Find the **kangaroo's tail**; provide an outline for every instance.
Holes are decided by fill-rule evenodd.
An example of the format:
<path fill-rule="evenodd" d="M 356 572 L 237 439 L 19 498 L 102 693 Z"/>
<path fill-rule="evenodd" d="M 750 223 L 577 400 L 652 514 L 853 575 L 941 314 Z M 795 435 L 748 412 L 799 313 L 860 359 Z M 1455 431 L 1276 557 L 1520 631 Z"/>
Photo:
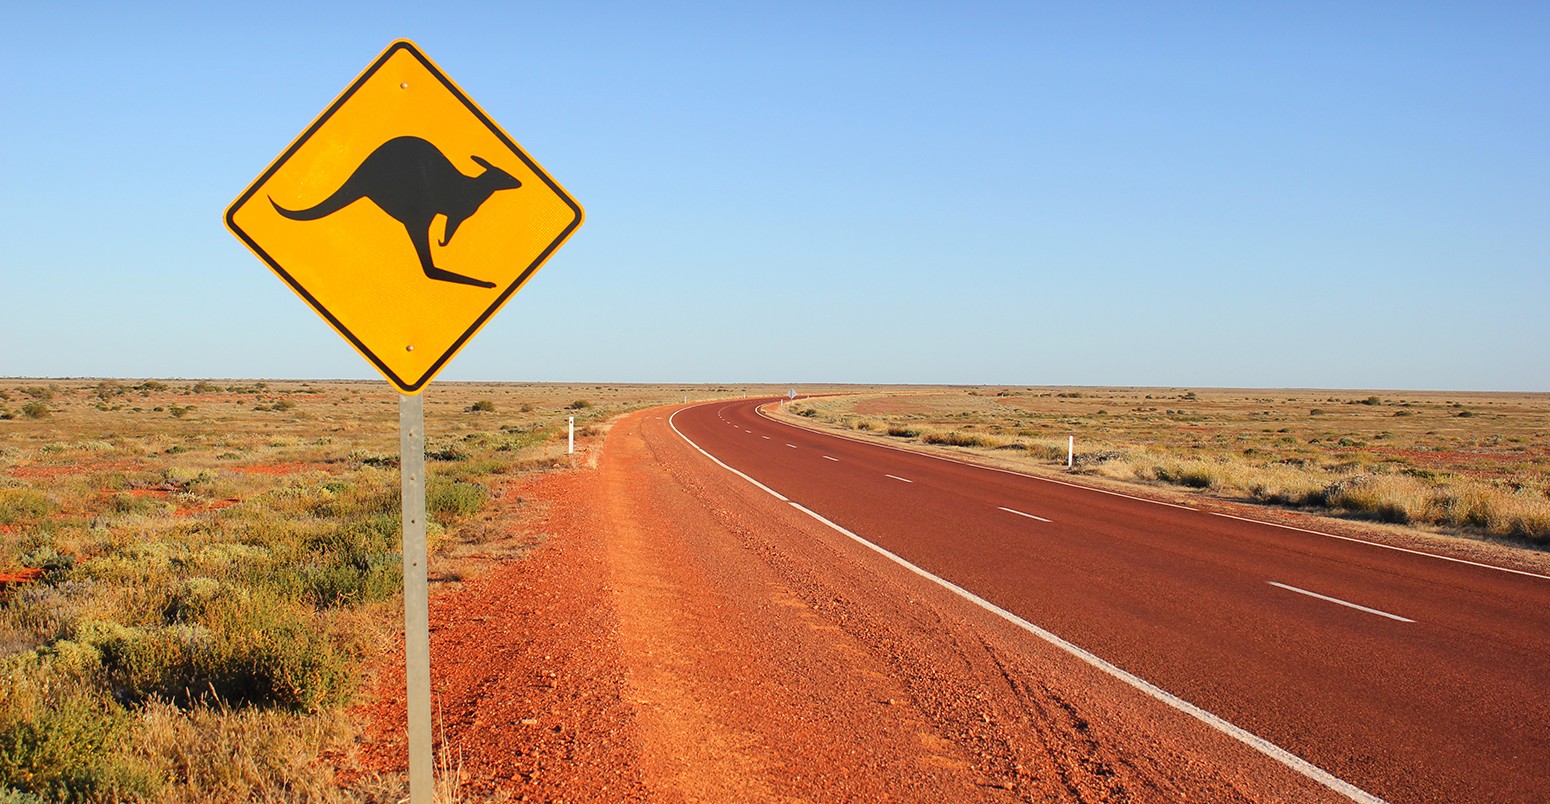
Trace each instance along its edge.
<path fill-rule="evenodd" d="M 351 192 L 348 181 L 344 186 L 315 206 L 299 210 L 292 210 L 282 207 L 271 197 L 269 199 L 275 210 L 284 217 L 294 220 L 303 221 L 317 220 L 333 213 L 347 206 L 362 197 L 359 193 Z"/>

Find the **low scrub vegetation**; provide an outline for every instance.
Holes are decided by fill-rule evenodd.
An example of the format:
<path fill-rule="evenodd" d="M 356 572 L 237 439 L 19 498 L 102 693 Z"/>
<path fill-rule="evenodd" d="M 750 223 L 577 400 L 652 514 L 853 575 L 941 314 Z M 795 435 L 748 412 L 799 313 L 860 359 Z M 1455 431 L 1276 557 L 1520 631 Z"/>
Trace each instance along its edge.
<path fill-rule="evenodd" d="M 345 712 L 363 693 L 363 669 L 396 648 L 402 586 L 396 398 L 385 386 L 341 383 L 191 383 L 95 381 L 0 385 L 0 396 L 26 400 L 22 414 L 0 424 L 0 572 L 34 568 L 35 582 L 0 586 L 0 802 L 75 800 L 396 800 L 404 780 L 373 781 L 370 789 L 342 785 L 332 757 L 345 757 L 358 729 Z M 490 542 L 491 499 L 506 477 L 565 464 L 559 410 L 578 393 L 575 387 L 449 385 L 428 395 L 428 533 L 434 569 Z M 593 401 L 577 409 L 581 433 L 623 409 L 676 398 L 678 391 L 588 388 Z M 48 407 L 46 416 L 26 413 L 34 404 Z"/>

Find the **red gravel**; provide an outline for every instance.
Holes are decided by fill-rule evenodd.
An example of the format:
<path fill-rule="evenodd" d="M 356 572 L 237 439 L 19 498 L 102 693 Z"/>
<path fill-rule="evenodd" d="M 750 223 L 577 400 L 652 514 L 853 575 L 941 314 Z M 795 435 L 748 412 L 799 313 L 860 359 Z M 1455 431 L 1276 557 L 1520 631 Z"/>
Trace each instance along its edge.
<path fill-rule="evenodd" d="M 627 416 L 609 432 L 598 467 L 535 476 L 500 498 L 501 513 L 545 541 L 525 559 L 491 563 L 482 575 L 432 596 L 432 682 L 446 753 L 462 769 L 460 794 L 467 800 L 602 801 L 877 801 L 1144 801 L 1327 800 L 1328 793 L 1201 725 L 1152 701 L 867 552 L 711 464 L 668 430 L 663 410 Z M 358 770 L 393 773 L 405 767 L 402 659 L 377 671 L 375 701 L 357 713 L 367 722 Z"/>

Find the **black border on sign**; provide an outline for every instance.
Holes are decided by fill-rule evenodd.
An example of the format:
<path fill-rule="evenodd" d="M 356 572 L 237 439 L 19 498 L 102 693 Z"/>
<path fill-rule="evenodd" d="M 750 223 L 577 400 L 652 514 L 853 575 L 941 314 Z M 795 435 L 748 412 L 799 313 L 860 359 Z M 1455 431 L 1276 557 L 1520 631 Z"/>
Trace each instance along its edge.
<path fill-rule="evenodd" d="M 402 392 L 408 394 L 418 393 L 439 371 L 540 267 L 582 222 L 584 214 L 580 206 L 456 85 L 409 40 L 396 40 L 377 58 L 227 209 L 225 215 L 225 226 L 263 261 Z M 562 231 L 420 377 L 411 383 L 398 376 L 276 261 L 236 224 L 234 216 L 271 177 L 399 50 L 407 51 L 573 211 L 573 219 Z"/>

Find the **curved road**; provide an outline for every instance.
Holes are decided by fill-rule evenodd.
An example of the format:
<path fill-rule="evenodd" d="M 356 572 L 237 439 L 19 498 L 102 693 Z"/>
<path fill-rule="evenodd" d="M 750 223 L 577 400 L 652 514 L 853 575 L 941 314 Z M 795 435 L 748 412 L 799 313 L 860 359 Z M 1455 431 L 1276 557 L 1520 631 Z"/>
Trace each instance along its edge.
<path fill-rule="evenodd" d="M 1139 692 L 1162 698 L 1349 798 L 1396 801 L 1550 801 L 1550 578 L 1169 505 L 813 432 L 761 416 L 760 400 L 696 405 L 674 413 L 672 427 L 708 456 L 832 527 L 869 544 L 1044 639 L 1130 678 Z"/>

